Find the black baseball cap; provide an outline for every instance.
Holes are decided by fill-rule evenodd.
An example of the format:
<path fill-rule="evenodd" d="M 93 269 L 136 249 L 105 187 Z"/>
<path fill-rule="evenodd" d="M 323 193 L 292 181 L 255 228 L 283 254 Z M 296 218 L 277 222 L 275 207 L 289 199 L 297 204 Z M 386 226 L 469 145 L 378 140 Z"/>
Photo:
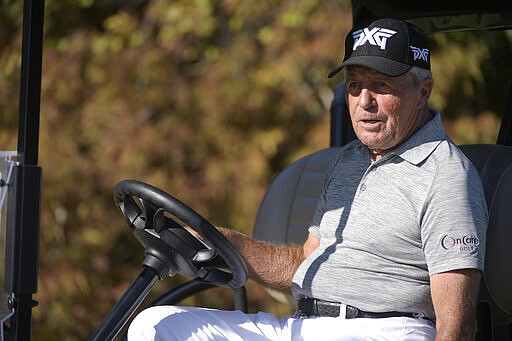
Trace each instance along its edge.
<path fill-rule="evenodd" d="M 382 18 L 370 22 L 366 25 L 355 27 L 348 34 L 345 41 L 345 56 L 343 62 L 331 71 L 328 76 L 330 79 L 346 66 L 353 65 L 359 65 L 374 69 L 383 74 L 394 77 L 399 76 L 405 73 L 415 66 L 428 70 L 430 70 L 430 50 L 427 44 L 427 40 L 418 27 L 398 19 L 388 18 Z"/>

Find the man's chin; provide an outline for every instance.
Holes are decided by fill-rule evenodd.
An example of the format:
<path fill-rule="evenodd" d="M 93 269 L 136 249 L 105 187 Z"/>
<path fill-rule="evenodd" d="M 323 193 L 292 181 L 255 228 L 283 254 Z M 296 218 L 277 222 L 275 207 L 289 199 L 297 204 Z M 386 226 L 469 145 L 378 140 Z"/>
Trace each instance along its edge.
<path fill-rule="evenodd" d="M 358 137 L 361 142 L 370 149 L 386 149 L 386 144 L 379 138 L 373 134 L 365 133 L 358 136 Z"/>

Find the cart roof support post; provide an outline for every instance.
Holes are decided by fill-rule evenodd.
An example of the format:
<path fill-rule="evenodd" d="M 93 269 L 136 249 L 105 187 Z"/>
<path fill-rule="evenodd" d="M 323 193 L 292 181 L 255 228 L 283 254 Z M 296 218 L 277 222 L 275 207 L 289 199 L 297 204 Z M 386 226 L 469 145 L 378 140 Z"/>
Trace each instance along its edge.
<path fill-rule="evenodd" d="M 21 68 L 19 114 L 18 147 L 18 164 L 15 168 L 12 195 L 8 209 L 6 243 L 6 292 L 12 294 L 12 306 L 15 314 L 11 317 L 8 339 L 13 340 L 30 340 L 31 334 L 32 309 L 35 304 L 32 297 L 37 291 L 38 261 L 41 202 L 41 169 L 38 165 L 41 82 L 44 11 L 44 0 L 24 0 L 23 7 L 23 27 Z"/>

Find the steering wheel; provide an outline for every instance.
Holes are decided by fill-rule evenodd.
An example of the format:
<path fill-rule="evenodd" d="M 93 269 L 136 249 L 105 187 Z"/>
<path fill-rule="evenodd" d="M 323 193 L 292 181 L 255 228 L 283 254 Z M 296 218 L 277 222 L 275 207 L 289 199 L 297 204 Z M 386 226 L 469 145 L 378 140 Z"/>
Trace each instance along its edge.
<path fill-rule="evenodd" d="M 145 247 L 145 255 L 144 266 L 153 268 L 161 279 L 173 273 L 178 273 L 194 279 L 219 286 L 234 288 L 241 288 L 247 280 L 247 272 L 246 267 L 239 253 L 225 237 L 211 224 L 191 208 L 172 196 L 163 191 L 148 184 L 134 180 L 123 180 L 116 185 L 114 191 L 114 199 L 123 214 L 126 221 L 138 240 Z M 186 226 L 199 234 L 201 240 L 192 235 L 185 227 Z"/>

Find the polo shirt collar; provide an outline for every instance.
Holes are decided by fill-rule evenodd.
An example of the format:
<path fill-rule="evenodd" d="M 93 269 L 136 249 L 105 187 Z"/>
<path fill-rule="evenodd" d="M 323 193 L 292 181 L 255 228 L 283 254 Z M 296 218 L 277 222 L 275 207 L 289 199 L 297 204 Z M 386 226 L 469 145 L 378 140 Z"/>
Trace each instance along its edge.
<path fill-rule="evenodd" d="M 418 131 L 414 134 L 405 142 L 395 150 L 390 153 L 396 155 L 412 164 L 417 165 L 424 161 L 437 147 L 442 141 L 447 139 L 446 133 L 441 121 L 440 113 L 436 111 L 430 110 L 435 116 L 429 121 Z"/>

